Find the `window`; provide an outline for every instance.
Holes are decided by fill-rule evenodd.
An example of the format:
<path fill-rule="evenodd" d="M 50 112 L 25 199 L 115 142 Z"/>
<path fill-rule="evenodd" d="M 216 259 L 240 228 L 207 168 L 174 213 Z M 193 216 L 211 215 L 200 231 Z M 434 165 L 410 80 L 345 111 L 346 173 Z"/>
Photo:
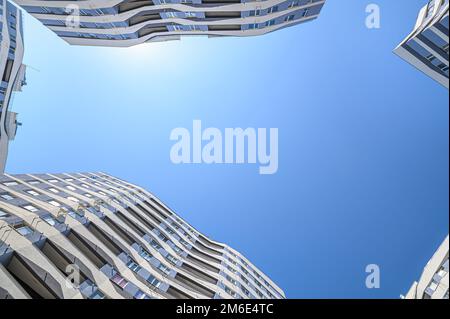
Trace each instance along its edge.
<path fill-rule="evenodd" d="M 41 195 L 37 192 L 33 190 L 27 190 L 29 191 L 25 191 L 29 194 L 35 196 L 37 196 Z"/>
<path fill-rule="evenodd" d="M 166 257 L 166 259 L 170 261 L 171 263 L 176 264 L 177 264 L 178 260 L 179 259 L 177 259 L 171 255 L 169 253 Z"/>
<path fill-rule="evenodd" d="M 121 276 L 118 273 L 111 278 L 112 283 L 113 282 L 123 289 L 127 286 L 128 282 Z"/>
<path fill-rule="evenodd" d="M 147 282 L 153 286 L 158 288 L 160 286 L 161 282 L 152 275 L 150 275 L 150 276 L 147 280 Z"/>
<path fill-rule="evenodd" d="M 36 185 L 36 184 L 40 184 L 40 181 L 34 180 L 35 181 L 30 181 L 29 184 Z"/>
<path fill-rule="evenodd" d="M 133 271 L 133 272 L 137 272 L 142 269 L 141 268 L 137 263 L 132 260 L 131 260 L 127 263 L 127 267 Z"/>
<path fill-rule="evenodd" d="M 74 180 L 72 178 L 71 178 L 64 179 L 68 182 L 72 182 Z"/>
<path fill-rule="evenodd" d="M 29 226 L 22 224 L 20 224 L 13 227 L 21 234 L 21 235 L 26 236 L 33 233 L 33 231 Z"/>
<path fill-rule="evenodd" d="M 86 188 L 90 188 L 90 186 L 86 184 L 81 184 L 81 186 Z"/>
<path fill-rule="evenodd" d="M 290 16 L 286 16 L 285 19 L 286 22 L 294 20 L 294 17 L 296 16 L 292 15 L 288 15 Z"/>
<path fill-rule="evenodd" d="M 150 261 L 152 256 L 152 255 L 142 248 L 140 249 L 142 249 L 140 253 L 139 253 L 141 257 L 143 257 L 145 260 Z"/>
<path fill-rule="evenodd" d="M 138 290 L 134 296 L 135 299 L 146 299 L 147 297 L 147 295 L 143 292 L 140 290 Z"/>
<path fill-rule="evenodd" d="M 79 202 L 79 200 L 77 198 L 69 196 L 68 198 L 67 196 L 67 199 L 73 202 Z"/>
<path fill-rule="evenodd" d="M 0 211 L 0 219 L 2 219 L 6 218 L 10 216 L 9 214 L 1 210 Z"/>
<path fill-rule="evenodd" d="M 51 179 L 49 180 L 48 181 L 48 182 L 52 183 L 56 183 L 59 181 L 55 179 Z"/>
<path fill-rule="evenodd" d="M 68 189 L 74 191 L 76 190 L 76 188 L 72 186 L 69 185 L 65 187 Z"/>
<path fill-rule="evenodd" d="M 27 206 L 23 206 L 23 208 L 31 212 L 35 212 L 39 210 L 35 207 L 31 205 L 25 205 Z"/>
<path fill-rule="evenodd" d="M 225 291 L 234 298 L 238 298 L 239 296 L 238 294 L 229 288 L 230 287 L 225 286 Z"/>
<path fill-rule="evenodd" d="M 294 1 L 289 4 L 289 8 L 291 8 L 295 7 L 299 5 L 299 2 L 298 1 Z"/>
<path fill-rule="evenodd" d="M 49 201 L 48 203 L 56 207 L 60 207 L 61 205 L 61 204 L 53 200 Z"/>
<path fill-rule="evenodd" d="M 91 194 L 86 193 L 84 194 L 83 195 L 90 198 L 93 196 Z"/>
<path fill-rule="evenodd" d="M 150 240 L 150 245 L 157 250 L 161 249 L 162 247 L 153 239 Z"/>
<path fill-rule="evenodd" d="M 278 11 L 278 6 L 274 6 L 270 8 L 269 7 L 268 14 L 270 14 Z"/>
<path fill-rule="evenodd" d="M 104 299 L 105 297 L 105 295 L 100 291 L 98 290 L 94 292 L 89 298 L 90 299 Z"/>
<path fill-rule="evenodd" d="M 48 215 L 44 215 L 46 216 L 42 216 L 41 218 L 50 225 L 53 226 L 54 226 L 58 223 L 57 222 L 55 218 L 52 217 L 54 216 Z"/>
<path fill-rule="evenodd" d="M 6 194 L 1 194 L 0 197 L 2 197 L 4 199 L 9 201 L 10 200 L 14 199 L 15 198 L 10 195 L 5 193 Z"/>
<path fill-rule="evenodd" d="M 18 185 L 18 183 L 13 181 L 9 182 L 2 183 L 4 184 L 2 185 L 9 186 L 14 186 Z"/>
<path fill-rule="evenodd" d="M 438 283 L 437 283 L 433 281 L 429 286 L 429 288 L 433 291 L 435 291 L 438 286 Z"/>
<path fill-rule="evenodd" d="M 48 190 L 54 193 L 59 193 L 59 190 L 58 190 L 54 188 L 48 188 Z"/>
<path fill-rule="evenodd" d="M 158 269 L 159 269 L 163 272 L 168 275 L 170 273 L 171 269 L 168 267 L 162 264 L 161 263 L 158 267 Z"/>
<path fill-rule="evenodd" d="M 275 24 L 275 20 L 273 19 L 271 20 L 266 22 L 266 26 L 273 26 Z"/>
<path fill-rule="evenodd" d="M 2 81 L 7 82 L 9 82 L 13 66 L 14 62 L 13 60 L 9 59 L 8 59 L 6 63 L 5 70 L 4 68 L 4 73 L 2 79 Z"/>

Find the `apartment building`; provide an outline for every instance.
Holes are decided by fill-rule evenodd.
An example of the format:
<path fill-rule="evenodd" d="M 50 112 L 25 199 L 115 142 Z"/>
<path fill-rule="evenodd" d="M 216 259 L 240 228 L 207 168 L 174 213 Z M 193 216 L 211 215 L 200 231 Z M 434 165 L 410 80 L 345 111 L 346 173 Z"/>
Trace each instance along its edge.
<path fill-rule="evenodd" d="M 145 189 L 103 173 L 78 173 L 68 174 L 0 175 L 0 298 L 79 298 L 102 299 L 106 298 L 131 299 L 213 298 L 218 299 L 257 298 L 272 299 L 285 298 L 283 291 L 267 276 L 236 250 L 206 237 Z"/>
<path fill-rule="evenodd" d="M 266 0 L 262 1 L 250 0 L 148 0 L 144 1 L 128 0 L 47 1 L 43 0 L 15 0 L 19 5 L 70 44 L 102 46 L 127 47 L 146 42 L 162 41 L 178 39 L 183 35 L 205 35 L 210 37 L 229 36 L 252 36 L 259 35 L 313 20 L 318 17 L 326 0 Z"/>
<path fill-rule="evenodd" d="M 430 0 L 427 5 L 420 10 L 416 24 L 412 33 L 405 38 L 403 42 L 393 51 L 399 56 L 430 77 L 448 89 L 449 87 L 449 0 Z"/>
<path fill-rule="evenodd" d="M 25 67 L 22 62 L 24 52 L 23 41 L 22 16 L 20 10 L 8 1 L 4 0 L 0 0 L 0 74 L 1 78 L 0 87 L 0 174 L 4 172 L 8 150 L 9 142 L 15 138 L 17 126 L 21 124 L 17 122 L 17 113 L 11 111 L 11 100 L 15 91 L 21 91 L 23 85 L 25 85 Z"/>
<path fill-rule="evenodd" d="M 449 299 L 449 235 L 446 238 L 432 257 L 425 267 L 423 272 L 418 282 L 414 282 L 404 299 Z"/>

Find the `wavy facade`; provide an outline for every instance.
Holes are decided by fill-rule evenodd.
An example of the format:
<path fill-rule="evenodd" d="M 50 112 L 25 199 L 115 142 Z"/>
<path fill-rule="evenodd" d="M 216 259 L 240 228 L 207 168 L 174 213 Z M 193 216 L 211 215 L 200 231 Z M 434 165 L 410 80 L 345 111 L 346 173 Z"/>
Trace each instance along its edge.
<path fill-rule="evenodd" d="M 418 282 L 414 282 L 404 299 L 449 299 L 449 237 L 448 235 L 444 241 L 427 264 Z"/>
<path fill-rule="evenodd" d="M 255 298 L 276 299 L 285 297 L 283 291 L 272 281 L 238 252 L 224 244 L 212 240 L 203 235 L 146 190 L 103 173 L 67 174 L 0 175 L 0 298 L 90 298 L 94 299 L 113 298 L 141 299 L 160 298 L 214 298 L 218 299 Z"/>
<path fill-rule="evenodd" d="M 22 62 L 24 51 L 23 40 L 22 17 L 20 10 L 8 1 L 4 0 L 0 0 L 0 74 L 1 78 L 0 87 L 0 174 L 4 172 L 8 150 L 8 143 L 15 138 L 17 127 L 19 123 L 17 121 L 17 113 L 10 111 L 10 107 L 13 91 L 20 91 L 25 82 L 25 67 Z"/>
<path fill-rule="evenodd" d="M 430 0 L 427 5 L 422 8 L 413 31 L 394 51 L 399 56 L 430 77 L 448 89 L 449 87 L 449 0 Z"/>
<path fill-rule="evenodd" d="M 173 40 L 178 39 L 183 35 L 234 36 L 250 36 L 259 35 L 312 20 L 318 17 L 326 0 L 267 0 L 263 1 L 235 0 L 148 0 L 144 1 L 126 0 L 49 1 L 35 0 L 14 0 L 21 6 L 67 42 L 76 45 L 116 46 L 127 47 L 146 42 Z"/>

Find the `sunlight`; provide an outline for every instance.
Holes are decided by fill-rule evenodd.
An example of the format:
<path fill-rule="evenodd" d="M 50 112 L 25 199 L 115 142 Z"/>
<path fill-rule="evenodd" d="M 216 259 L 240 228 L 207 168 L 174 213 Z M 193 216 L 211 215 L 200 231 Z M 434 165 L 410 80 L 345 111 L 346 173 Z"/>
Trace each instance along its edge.
<path fill-rule="evenodd" d="M 117 61 L 121 61 L 121 66 L 128 68 L 144 67 L 146 68 L 150 67 L 153 69 L 167 68 L 174 69 L 177 67 L 177 57 L 176 52 L 179 52 L 180 48 L 179 47 L 187 44 L 182 44 L 181 41 L 165 41 L 167 42 L 145 43 L 126 48 L 109 48 L 108 58 L 112 63 L 117 64 Z"/>

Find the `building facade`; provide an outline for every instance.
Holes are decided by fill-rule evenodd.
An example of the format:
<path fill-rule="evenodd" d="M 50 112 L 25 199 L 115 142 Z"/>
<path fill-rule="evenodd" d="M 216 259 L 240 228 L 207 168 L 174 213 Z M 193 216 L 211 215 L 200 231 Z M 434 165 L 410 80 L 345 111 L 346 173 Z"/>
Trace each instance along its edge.
<path fill-rule="evenodd" d="M 146 190 L 104 173 L 69 174 L 0 175 L 0 298 L 90 298 L 94 299 L 113 298 L 140 299 L 205 298 L 228 299 L 236 298 L 269 299 L 285 298 L 283 291 L 269 278 L 238 252 L 224 244 L 212 240 L 204 236 Z"/>
<path fill-rule="evenodd" d="M 0 0 L 0 74 L 1 78 L 0 87 L 0 174 L 4 172 L 8 150 L 9 142 L 15 138 L 17 127 L 19 124 L 17 120 L 17 113 L 12 112 L 10 108 L 13 92 L 17 91 L 21 91 L 22 86 L 25 85 L 25 67 L 22 63 L 24 51 L 23 40 L 22 16 L 20 10 L 8 1 L 4 0 Z"/>
<path fill-rule="evenodd" d="M 418 282 L 414 282 L 406 296 L 403 297 L 406 299 L 449 299 L 449 239 L 448 235 L 444 241 L 427 264 Z"/>
<path fill-rule="evenodd" d="M 179 39 L 181 35 L 206 35 L 211 37 L 222 36 L 248 36 L 259 35 L 312 20 L 318 17 L 326 0 L 266 0 L 262 1 L 250 0 L 149 0 L 145 1 L 125 0 L 50 1 L 34 0 L 14 0 L 21 6 L 67 42 L 76 45 L 116 46 L 127 47 L 146 42 L 161 41 Z"/>
<path fill-rule="evenodd" d="M 421 9 L 415 26 L 413 32 L 393 51 L 399 56 L 430 77 L 448 89 L 449 87 L 449 0 L 430 0 L 427 5 Z"/>

